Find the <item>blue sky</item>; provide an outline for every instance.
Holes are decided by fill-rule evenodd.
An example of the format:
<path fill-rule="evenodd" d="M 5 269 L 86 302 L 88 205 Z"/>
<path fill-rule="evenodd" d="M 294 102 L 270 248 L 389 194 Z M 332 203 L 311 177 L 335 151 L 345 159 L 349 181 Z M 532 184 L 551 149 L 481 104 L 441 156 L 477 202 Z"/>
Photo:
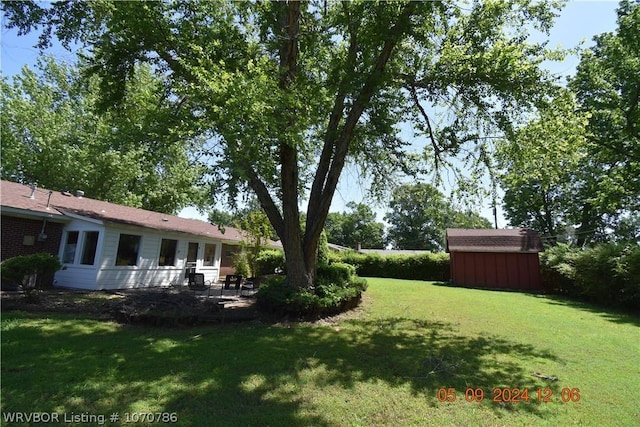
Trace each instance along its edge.
<path fill-rule="evenodd" d="M 549 47 L 571 48 L 581 44 L 585 48 L 591 46 L 593 36 L 605 32 L 616 31 L 616 10 L 618 3 L 614 1 L 592 1 L 582 0 L 569 2 L 562 11 L 548 37 L 540 35 L 535 36 L 536 41 L 549 38 Z M 33 65 L 41 53 L 33 47 L 38 37 L 34 34 L 18 37 L 16 31 L 5 28 L 3 19 L 0 37 L 1 52 L 0 65 L 2 76 L 7 77 L 19 73 L 23 65 Z M 378 215 L 378 220 L 382 221 L 385 209 L 384 205 L 377 205 L 366 198 L 366 183 L 359 176 L 354 168 L 346 167 L 334 199 L 331 211 L 342 212 L 348 202 L 365 203 L 372 206 Z M 560 63 L 550 64 L 548 68 L 554 73 L 562 76 L 573 75 L 580 58 L 573 56 Z M 73 62 L 75 55 L 59 46 L 55 46 L 46 53 L 52 54 L 59 60 Z M 206 219 L 194 209 L 188 208 L 181 212 L 179 216 Z M 477 207 L 482 215 L 493 221 L 491 206 L 486 205 Z M 498 209 L 498 226 L 503 227 L 508 225 Z"/>

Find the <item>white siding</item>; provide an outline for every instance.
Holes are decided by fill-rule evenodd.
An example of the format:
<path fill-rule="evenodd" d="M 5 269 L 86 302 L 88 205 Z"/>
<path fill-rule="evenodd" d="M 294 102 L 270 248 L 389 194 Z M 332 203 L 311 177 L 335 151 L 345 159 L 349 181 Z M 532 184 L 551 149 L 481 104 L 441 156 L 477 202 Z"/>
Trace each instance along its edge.
<path fill-rule="evenodd" d="M 188 242 L 197 242 L 199 246 L 196 267 L 197 272 L 205 274 L 205 280 L 214 282 L 219 279 L 221 245 L 220 241 L 177 233 L 161 233 L 135 227 L 107 225 L 100 225 L 91 220 L 74 220 L 65 227 L 65 231 L 99 231 L 95 265 L 91 266 L 75 264 L 67 264 L 64 269 L 57 272 L 55 276 L 55 284 L 62 287 L 97 290 L 165 286 L 172 284 L 181 285 L 185 283 L 185 273 Z M 136 266 L 115 266 L 120 236 L 122 233 L 141 236 Z M 175 266 L 159 266 L 159 256 L 162 239 L 177 239 Z M 216 244 L 214 266 L 203 266 L 204 244 Z M 64 249 L 64 238 L 60 250 L 60 258 Z"/>
<path fill-rule="evenodd" d="M 203 250 L 205 241 L 200 239 L 190 239 L 183 234 L 174 234 L 160 233 L 139 229 L 118 229 L 114 228 L 108 230 L 106 235 L 103 260 L 98 279 L 97 289 L 110 289 L 167 286 L 171 284 L 180 285 L 184 284 L 185 276 L 187 249 L 188 242 L 199 242 L 198 262 L 196 267 L 197 271 L 205 274 L 205 280 L 218 280 L 219 262 L 212 267 L 203 268 L 200 251 Z M 137 265 L 133 266 L 116 266 L 115 263 L 120 233 L 133 234 L 142 236 Z M 163 238 L 177 240 L 175 266 L 158 266 L 161 242 Z M 209 239 L 206 243 L 212 243 L 221 244 Z"/>

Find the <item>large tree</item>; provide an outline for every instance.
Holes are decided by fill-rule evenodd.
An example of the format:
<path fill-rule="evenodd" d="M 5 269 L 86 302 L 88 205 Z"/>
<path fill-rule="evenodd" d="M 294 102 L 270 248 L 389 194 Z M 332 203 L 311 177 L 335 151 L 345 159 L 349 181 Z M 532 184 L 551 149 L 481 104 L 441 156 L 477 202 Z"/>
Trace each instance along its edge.
<path fill-rule="evenodd" d="M 580 169 L 588 155 L 587 131 L 588 114 L 578 112 L 575 98 L 570 92 L 565 91 L 550 102 L 548 106 L 540 109 L 539 116 L 517 131 L 510 140 L 503 140 L 498 144 L 497 163 L 500 172 L 498 178 L 505 193 L 504 200 L 505 214 L 511 224 L 535 229 L 550 240 L 564 240 L 567 226 L 574 224 L 575 213 L 586 201 L 578 195 L 577 189 L 580 185 Z M 592 181 L 592 177 L 587 174 L 586 178 Z"/>
<path fill-rule="evenodd" d="M 610 237 L 611 231 L 618 239 L 634 239 L 637 234 L 637 213 L 640 209 L 640 80 L 640 4 L 623 1 L 618 10 L 618 30 L 614 33 L 605 33 L 594 37 L 595 45 L 582 53 L 576 75 L 570 79 L 568 89 L 561 91 L 544 107 L 540 108 L 538 116 L 513 134 L 511 139 L 499 144 L 498 158 L 501 169 L 500 180 L 505 192 L 504 202 L 507 216 L 512 224 L 535 228 L 553 240 L 573 237 L 578 245 Z"/>
<path fill-rule="evenodd" d="M 209 130 L 216 136 L 210 149 L 212 179 L 233 196 L 250 188 L 255 193 L 284 246 L 289 285 L 296 287 L 313 285 L 316 275 L 318 242 L 344 165 L 350 158 L 378 183 L 388 181 L 390 174 L 408 170 L 407 142 L 400 139 L 398 124 L 414 122 L 416 131 L 428 141 L 437 157 L 458 153 L 465 142 L 481 143 L 487 132 L 508 132 L 514 116 L 524 107 L 531 106 L 544 91 L 545 74 L 538 66 L 550 56 L 543 45 L 527 43 L 527 28 L 549 29 L 556 2 L 507 1 L 437 2 L 328 2 L 324 1 L 254 2 L 56 2 L 46 9 L 33 2 L 4 3 L 8 25 L 24 32 L 43 26 L 41 42 L 46 44 L 53 33 L 66 45 L 74 41 L 89 45 L 91 70 L 102 78 L 105 101 L 114 102 L 123 96 L 126 81 L 132 78 L 139 62 L 151 63 L 153 71 L 164 76 L 175 100 L 210 122 Z M 445 107 L 454 119 L 438 128 L 430 106 Z M 306 225 L 299 224 L 301 200 L 307 199 Z"/>
<path fill-rule="evenodd" d="M 2 136 L 2 162 L 0 176 L 4 179 L 36 184 L 54 190 L 82 190 L 90 197 L 172 214 L 191 204 L 203 206 L 207 200 L 203 191 L 196 186 L 203 173 L 203 165 L 196 161 L 198 139 L 185 134 L 179 125 L 186 117 L 175 110 L 172 102 L 168 102 L 163 84 L 146 66 L 139 66 L 134 77 L 127 82 L 127 93 L 117 109 L 99 112 L 97 78 L 83 79 L 78 69 L 70 65 L 56 62 L 49 56 L 38 61 L 34 70 L 26 66 L 19 75 L 1 81 L 0 106 L 2 113 L 0 128 Z"/>
<path fill-rule="evenodd" d="M 608 228 L 617 229 L 629 214 L 640 211 L 640 3 L 624 0 L 619 5 L 616 31 L 604 33 L 594 37 L 595 45 L 583 53 L 574 78 L 570 79 L 569 86 L 574 92 L 580 104 L 580 111 L 590 115 L 587 131 L 590 152 L 579 171 L 582 175 L 578 196 L 586 200 L 577 213 L 576 224 L 579 224 L 578 233 L 587 233 L 591 230 L 603 231 Z"/>
<path fill-rule="evenodd" d="M 389 223 L 387 236 L 388 242 L 396 249 L 411 249 L 437 251 L 441 251 L 444 246 L 446 228 L 491 228 L 491 223 L 485 218 L 469 210 L 459 210 L 439 191 L 432 185 L 424 183 L 402 185 L 395 189 L 389 205 L 389 211 L 384 219 Z"/>

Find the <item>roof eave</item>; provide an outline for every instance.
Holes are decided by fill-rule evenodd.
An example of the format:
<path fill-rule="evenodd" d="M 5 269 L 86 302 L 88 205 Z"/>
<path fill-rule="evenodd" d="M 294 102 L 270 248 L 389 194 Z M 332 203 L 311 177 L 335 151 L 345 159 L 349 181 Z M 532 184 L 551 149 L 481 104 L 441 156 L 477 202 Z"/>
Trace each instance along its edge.
<path fill-rule="evenodd" d="M 36 210 L 18 208 L 6 206 L 0 206 L 0 213 L 15 216 L 27 218 L 41 218 L 50 220 L 54 220 L 62 222 L 68 222 L 69 220 L 62 214 L 56 211 L 56 209 L 51 209 L 50 211 L 44 212 Z"/>

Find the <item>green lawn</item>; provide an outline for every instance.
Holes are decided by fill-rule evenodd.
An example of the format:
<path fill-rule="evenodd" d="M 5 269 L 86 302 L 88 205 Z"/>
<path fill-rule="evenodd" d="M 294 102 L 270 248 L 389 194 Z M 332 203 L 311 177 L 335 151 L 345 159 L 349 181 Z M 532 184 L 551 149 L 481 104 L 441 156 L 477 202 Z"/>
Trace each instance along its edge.
<path fill-rule="evenodd" d="M 179 425 L 281 426 L 494 425 L 541 425 L 640 426 L 640 412 L 637 395 L 640 390 L 640 319 L 552 297 L 454 288 L 425 282 L 369 278 L 370 285 L 361 308 L 336 320 L 307 324 L 233 324 L 166 330 L 127 326 L 70 316 L 2 313 L 2 425 L 19 425 L 7 421 L 7 414 L 18 412 L 60 413 L 59 420 L 80 420 L 80 415 L 105 415 L 108 426 L 112 412 L 120 413 L 120 425 L 134 418 L 150 421 L 147 412 L 173 414 Z M 513 399 L 517 392 L 512 389 L 528 390 L 529 401 L 494 403 L 495 388 L 500 388 L 500 397 Z M 465 400 L 465 390 L 484 394 L 482 402 Z M 559 378 L 553 383 L 536 377 L 533 373 Z M 552 402 L 540 402 L 546 395 Z"/>

